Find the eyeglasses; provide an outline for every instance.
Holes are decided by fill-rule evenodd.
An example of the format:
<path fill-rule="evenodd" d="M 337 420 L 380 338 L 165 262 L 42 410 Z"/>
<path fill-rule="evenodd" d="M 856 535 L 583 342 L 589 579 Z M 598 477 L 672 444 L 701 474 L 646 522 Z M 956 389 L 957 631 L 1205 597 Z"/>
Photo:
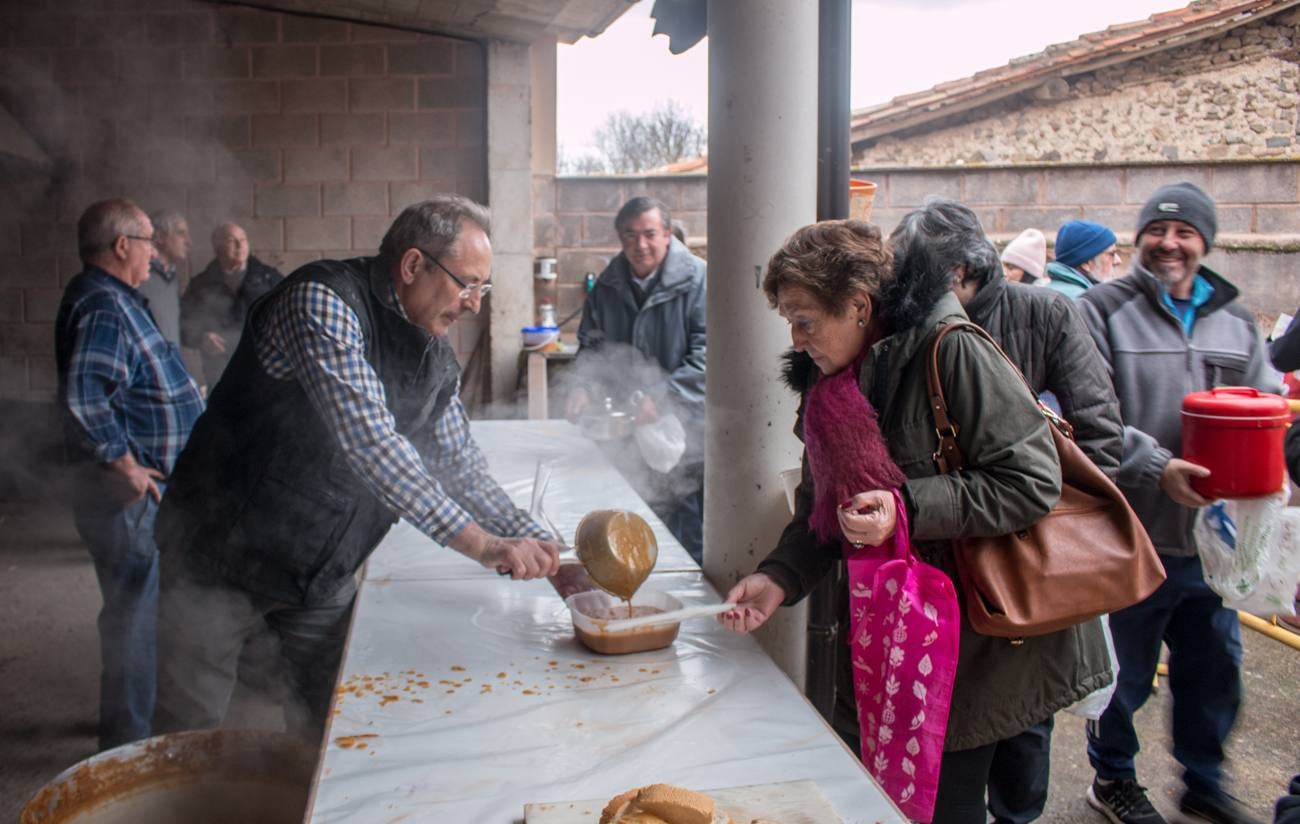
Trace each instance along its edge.
<path fill-rule="evenodd" d="M 469 299 L 472 294 L 477 293 L 481 299 L 487 296 L 492 288 L 492 284 L 484 282 L 471 287 L 439 261 L 436 257 L 419 247 L 415 247 L 418 251 L 446 273 L 461 289 L 457 296 L 461 300 Z"/>
<path fill-rule="evenodd" d="M 128 235 L 122 235 L 129 239 L 142 241 L 147 242 L 151 244 L 155 242 L 155 238 L 151 236 L 147 237 L 146 236 Z"/>

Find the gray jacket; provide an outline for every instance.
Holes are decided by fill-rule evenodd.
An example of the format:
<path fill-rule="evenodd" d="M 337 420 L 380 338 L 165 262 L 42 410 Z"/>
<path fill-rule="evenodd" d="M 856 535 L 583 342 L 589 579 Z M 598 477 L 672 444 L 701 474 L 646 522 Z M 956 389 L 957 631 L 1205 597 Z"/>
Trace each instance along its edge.
<path fill-rule="evenodd" d="M 639 309 L 636 302 L 631 271 L 624 254 L 618 254 L 601 274 L 586 298 L 578 334 L 580 347 L 576 363 L 579 380 L 592 387 L 594 396 L 609 395 L 621 404 L 637 388 L 652 396 L 659 406 L 676 406 L 692 416 L 698 415 L 704 402 L 706 350 L 706 264 L 674 238 L 657 276 L 658 282 Z"/>
<path fill-rule="evenodd" d="M 1194 556 L 1196 552 L 1191 533 L 1196 510 L 1174 503 L 1159 486 L 1160 476 L 1171 458 L 1181 455 L 1181 405 L 1184 395 L 1222 385 L 1251 386 L 1263 391 L 1276 392 L 1280 386 L 1269 365 L 1262 337 L 1251 312 L 1236 301 L 1238 289 L 1204 265 L 1198 272 L 1215 290 L 1211 298 L 1197 309 L 1190 336 L 1162 299 L 1163 287 L 1157 278 L 1135 261 L 1131 273 L 1093 288 L 1081 295 L 1077 304 L 1109 370 L 1119 402 L 1124 426 L 1124 447 L 1118 482 L 1160 553 L 1173 556 Z"/>
<path fill-rule="evenodd" d="M 1076 441 L 1086 454 L 1113 480 L 1118 472 L 1123 448 L 1123 429 L 1118 402 L 1103 360 L 1072 301 L 1059 291 L 1010 282 L 999 272 L 980 290 L 965 308 L 970 319 L 990 333 L 1020 370 L 1036 392 L 1051 391 L 1059 401 L 1063 417 L 1073 425 Z"/>

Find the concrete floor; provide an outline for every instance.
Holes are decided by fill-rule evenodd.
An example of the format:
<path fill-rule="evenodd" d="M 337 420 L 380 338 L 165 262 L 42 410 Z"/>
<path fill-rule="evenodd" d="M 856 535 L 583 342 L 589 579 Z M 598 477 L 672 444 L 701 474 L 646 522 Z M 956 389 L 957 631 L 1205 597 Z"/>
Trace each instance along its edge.
<path fill-rule="evenodd" d="M 100 600 L 91 565 L 65 510 L 0 502 L 0 708 L 0 822 L 15 821 L 24 803 L 40 786 L 67 767 L 94 753 L 98 668 L 95 622 Z M 1293 774 L 1300 772 L 1300 652 L 1249 630 L 1245 631 L 1245 704 L 1229 749 L 1235 791 L 1259 818 L 1271 821 L 1273 804 Z M 1048 807 L 1041 821 L 1103 823 L 1103 818 L 1086 806 L 1082 793 L 1093 776 L 1086 760 L 1081 720 L 1064 714 L 1058 717 L 1053 746 L 1052 779 Z M 1173 821 L 1180 785 L 1178 769 L 1168 754 L 1168 691 L 1162 689 L 1139 713 L 1140 736 L 1146 746 L 1139 758 L 1140 779 L 1150 787 L 1157 807 Z"/>

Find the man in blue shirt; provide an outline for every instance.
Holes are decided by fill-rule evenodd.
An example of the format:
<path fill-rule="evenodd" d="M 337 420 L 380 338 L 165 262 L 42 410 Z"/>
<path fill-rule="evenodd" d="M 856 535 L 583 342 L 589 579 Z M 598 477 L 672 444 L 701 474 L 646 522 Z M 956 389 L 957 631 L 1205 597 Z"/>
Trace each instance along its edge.
<path fill-rule="evenodd" d="M 1163 186 L 1150 197 L 1140 212 L 1132 271 L 1124 277 L 1089 289 L 1076 302 L 1111 374 L 1124 423 L 1124 445 L 1117 482 L 1152 538 L 1168 579 L 1146 600 L 1111 615 L 1110 621 L 1119 672 L 1115 694 L 1099 721 L 1088 723 L 1088 754 L 1097 776 L 1088 793 L 1089 804 L 1118 824 L 1164 824 L 1137 780 L 1134 758 L 1140 746 L 1132 717 L 1148 698 L 1163 643 L 1169 647 L 1169 685 L 1173 701 L 1173 753 L 1184 769 L 1180 811 L 1219 824 L 1248 824 L 1254 820 L 1225 790 L 1224 747 L 1241 702 L 1241 642 L 1237 616 L 1206 583 L 1191 532 L 1200 507 L 1213 503 L 1196 492 L 1190 480 L 1210 474 L 1208 469 L 1181 458 L 1181 404 L 1184 394 L 1223 385 L 1251 386 L 1266 392 L 1279 388 L 1252 312 L 1237 302 L 1238 288 L 1202 263 L 1214 240 L 1218 222 L 1214 202 L 1197 186 L 1184 182 Z"/>
<path fill-rule="evenodd" d="M 104 603 L 98 620 L 102 661 L 99 744 L 105 749 L 149 736 L 155 693 L 155 628 L 158 585 L 158 552 L 153 539 L 153 522 L 168 474 L 204 405 L 199 390 L 185 369 L 178 348 L 164 339 L 137 288 L 149 277 L 154 231 L 146 214 L 129 200 L 115 199 L 93 203 L 78 220 L 78 245 L 84 268 L 66 287 L 55 326 L 58 402 L 74 476 L 73 508 L 78 531 L 91 552 Z"/>

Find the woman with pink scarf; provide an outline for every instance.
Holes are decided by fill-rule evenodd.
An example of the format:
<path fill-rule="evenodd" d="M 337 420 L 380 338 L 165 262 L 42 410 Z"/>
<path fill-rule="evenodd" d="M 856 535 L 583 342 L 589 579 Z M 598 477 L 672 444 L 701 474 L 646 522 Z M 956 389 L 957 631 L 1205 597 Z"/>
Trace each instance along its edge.
<path fill-rule="evenodd" d="M 932 460 L 938 443 L 926 386 L 926 362 L 931 338 L 941 326 L 967 319 L 951 289 L 953 274 L 929 265 L 925 249 L 912 249 L 898 265 L 876 226 L 856 221 L 826 221 L 799 229 L 771 259 L 763 285 L 770 303 L 789 324 L 793 347 L 786 357 L 785 381 L 803 398 L 794 430 L 805 444 L 802 481 L 796 496 L 796 513 L 767 558 L 726 595 L 737 607 L 719 620 L 740 633 L 755 630 L 780 606 L 797 603 L 844 558 L 850 586 L 841 610 L 840 636 L 853 646 L 838 657 L 834 726 L 909 817 L 919 821 L 984 823 L 992 748 L 1044 717 L 1040 692 L 1051 662 L 1041 659 L 1032 638 L 1019 645 L 973 633 L 953 592 L 959 592 L 950 540 L 966 536 L 1004 534 L 1025 528 L 1048 513 L 1060 495 L 1060 469 L 1050 434 L 1030 392 L 1002 356 L 980 337 L 960 329 L 944 338 L 938 350 L 939 372 L 968 469 L 941 475 Z M 899 577 L 884 573 L 890 562 L 929 594 L 899 601 Z M 900 687 L 892 676 L 881 679 L 882 667 L 919 662 Z M 872 625 L 874 600 L 892 598 L 882 624 Z M 883 645 L 882 656 L 860 655 Z M 854 695 L 870 695 L 859 706 Z"/>

